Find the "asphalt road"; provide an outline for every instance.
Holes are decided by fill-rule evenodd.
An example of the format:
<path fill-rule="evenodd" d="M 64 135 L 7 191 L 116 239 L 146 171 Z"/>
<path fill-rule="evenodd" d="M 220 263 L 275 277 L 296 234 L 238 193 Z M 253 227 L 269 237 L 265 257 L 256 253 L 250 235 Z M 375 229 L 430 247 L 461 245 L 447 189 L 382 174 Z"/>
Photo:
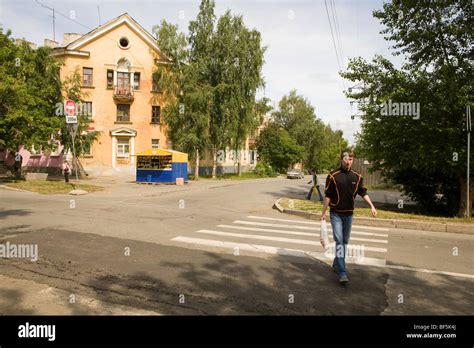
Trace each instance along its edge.
<path fill-rule="evenodd" d="M 131 178 L 120 177 L 95 181 L 107 187 L 106 191 L 81 196 L 59 195 L 44 195 L 0 189 L 0 243 L 38 245 L 39 258 L 35 263 L 26 258 L 0 258 L 0 314 L 315 314 L 319 315 L 346 314 L 472 314 L 474 310 L 472 291 L 474 283 L 474 235 L 355 226 L 350 241 L 355 251 L 363 252 L 363 258 L 354 258 L 348 265 L 350 285 L 342 289 L 329 265 L 330 261 L 319 244 L 319 223 L 280 213 L 272 209 L 273 201 L 282 196 L 301 198 L 307 193 L 309 180 L 266 179 L 245 181 L 213 181 L 205 180 L 180 187 L 138 185 L 130 182 Z M 376 192 L 371 196 L 377 201 L 397 200 L 395 192 Z"/>

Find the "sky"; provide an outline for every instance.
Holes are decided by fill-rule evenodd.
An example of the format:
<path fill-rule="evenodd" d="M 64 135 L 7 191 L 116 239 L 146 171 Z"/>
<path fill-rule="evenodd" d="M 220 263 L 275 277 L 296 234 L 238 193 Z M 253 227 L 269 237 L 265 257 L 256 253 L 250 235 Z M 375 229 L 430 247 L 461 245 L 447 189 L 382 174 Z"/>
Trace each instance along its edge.
<path fill-rule="evenodd" d="M 293 89 L 300 95 L 307 99 L 315 109 L 316 116 L 335 129 L 340 129 L 350 144 L 355 144 L 355 133 L 360 131 L 360 120 L 356 117 L 353 121 L 350 115 L 357 112 L 355 104 L 351 109 L 350 102 L 342 92 L 354 84 L 339 76 L 339 68 L 331 32 L 331 25 L 338 52 L 343 58 L 342 69 L 348 58 L 360 56 L 369 61 L 378 53 L 390 59 L 399 68 L 403 58 L 393 56 L 390 47 L 393 43 L 386 41 L 380 31 L 384 28 L 372 14 L 373 10 L 382 9 L 383 1 L 378 0 L 245 0 L 217 0 L 215 12 L 218 17 L 227 10 L 243 16 L 245 25 L 260 32 L 262 36 L 262 44 L 267 47 L 263 71 L 266 87 L 259 92 L 258 97 L 268 96 L 276 108 L 279 100 Z M 180 30 L 187 34 L 189 21 L 195 18 L 199 9 L 200 0 L 85 0 L 79 1 L 57 0 L 37 0 L 43 5 L 56 9 L 55 31 L 56 41 L 62 42 L 63 33 L 68 32 L 84 33 L 126 12 L 151 33 L 153 26 L 164 20 L 178 25 Z M 0 0 L 0 23 L 4 30 L 11 29 L 13 38 L 24 38 L 41 46 L 45 38 L 53 39 L 53 28 L 52 11 L 40 5 L 34 0 Z M 337 41 L 335 23 L 337 22 L 340 41 Z M 331 1 L 334 5 L 334 18 L 331 9 Z"/>

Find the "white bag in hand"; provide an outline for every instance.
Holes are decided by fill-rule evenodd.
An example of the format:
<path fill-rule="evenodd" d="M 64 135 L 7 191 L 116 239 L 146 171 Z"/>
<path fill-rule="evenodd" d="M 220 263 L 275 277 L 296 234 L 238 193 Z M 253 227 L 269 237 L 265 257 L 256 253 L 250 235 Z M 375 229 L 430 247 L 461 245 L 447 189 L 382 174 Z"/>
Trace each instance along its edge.
<path fill-rule="evenodd" d="M 326 221 L 325 220 L 321 220 L 321 228 L 320 241 L 323 248 L 327 249 L 329 246 L 329 241 L 328 237 Z"/>

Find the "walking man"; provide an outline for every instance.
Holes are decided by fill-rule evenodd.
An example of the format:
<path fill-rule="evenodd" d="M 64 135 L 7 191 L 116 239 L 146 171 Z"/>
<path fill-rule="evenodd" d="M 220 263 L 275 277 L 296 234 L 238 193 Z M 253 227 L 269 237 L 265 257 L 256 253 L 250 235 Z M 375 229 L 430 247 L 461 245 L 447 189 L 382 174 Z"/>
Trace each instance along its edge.
<path fill-rule="evenodd" d="M 308 182 L 308 184 L 311 184 L 312 182 L 312 185 L 309 192 L 308 193 L 306 198 L 309 200 L 311 200 L 312 193 L 313 193 L 315 187 L 317 190 L 319 195 L 319 199 L 322 203 L 323 199 L 323 197 L 320 190 L 319 185 L 318 179 L 317 178 L 317 174 L 315 169 L 311 168 L 309 171 L 309 174 L 312 175 L 312 181 Z"/>
<path fill-rule="evenodd" d="M 376 216 L 377 212 L 368 195 L 367 190 L 364 186 L 362 176 L 351 168 L 353 161 L 353 152 L 349 149 L 345 149 L 341 155 L 341 165 L 338 169 L 331 171 L 326 180 L 325 195 L 321 220 L 326 220 L 326 214 L 328 206 L 330 206 L 330 219 L 336 246 L 335 251 L 335 256 L 332 267 L 337 274 L 341 285 L 345 285 L 349 281 L 346 270 L 345 263 L 346 252 L 350 237 L 355 198 L 358 193 L 371 207 L 372 216 Z"/>

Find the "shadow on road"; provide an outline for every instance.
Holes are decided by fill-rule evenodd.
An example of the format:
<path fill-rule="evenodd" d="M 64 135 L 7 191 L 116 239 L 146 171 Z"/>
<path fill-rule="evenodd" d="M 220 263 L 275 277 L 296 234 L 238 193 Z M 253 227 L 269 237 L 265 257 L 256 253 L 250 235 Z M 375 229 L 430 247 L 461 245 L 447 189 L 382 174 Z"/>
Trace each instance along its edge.
<path fill-rule="evenodd" d="M 14 209 L 12 210 L 0 210 L 0 219 L 4 219 L 13 216 L 24 216 L 30 214 L 31 214 L 31 212 L 30 210 L 18 209 Z"/>
<path fill-rule="evenodd" d="M 0 273 L 13 278 L 27 279 L 108 303 L 157 312 L 167 315 L 377 315 L 383 314 L 446 315 L 471 315 L 474 311 L 472 296 L 473 280 L 452 276 L 348 264 L 350 284 L 344 288 L 339 286 L 336 276 L 328 265 L 315 259 L 277 256 L 268 259 L 190 249 L 62 230 L 43 231 L 15 237 L 15 242 L 19 243 L 23 240 L 40 245 L 40 258 L 38 262 L 30 262 L 24 259 L 1 259 Z M 21 305 L 21 290 L 15 293 L 6 293 L 1 297 Z M 123 256 L 124 246 L 131 248 L 131 256 Z M 78 308 L 73 314 L 101 314 L 96 312 L 88 313 Z"/>
<path fill-rule="evenodd" d="M 294 262 L 283 256 L 276 257 L 270 261 L 243 256 L 232 256 L 199 251 L 188 251 L 204 262 L 163 261 L 155 266 L 156 271 L 138 272 L 128 276 L 110 275 L 94 279 L 90 286 L 102 290 L 97 294 L 100 300 L 155 311 L 165 314 L 175 314 L 252 315 L 322 315 L 345 314 L 380 314 L 387 305 L 384 285 L 387 279 L 387 274 L 359 269 L 353 271 L 355 281 L 347 288 L 340 287 L 330 267 L 318 261 L 306 263 Z"/>
<path fill-rule="evenodd" d="M 21 306 L 21 302 L 23 298 L 22 290 L 18 289 L 12 290 L 14 289 L 4 289 L 0 288 L 0 315 L 13 315 L 11 314 L 20 315 L 33 315 L 35 311 L 25 309 Z"/>

